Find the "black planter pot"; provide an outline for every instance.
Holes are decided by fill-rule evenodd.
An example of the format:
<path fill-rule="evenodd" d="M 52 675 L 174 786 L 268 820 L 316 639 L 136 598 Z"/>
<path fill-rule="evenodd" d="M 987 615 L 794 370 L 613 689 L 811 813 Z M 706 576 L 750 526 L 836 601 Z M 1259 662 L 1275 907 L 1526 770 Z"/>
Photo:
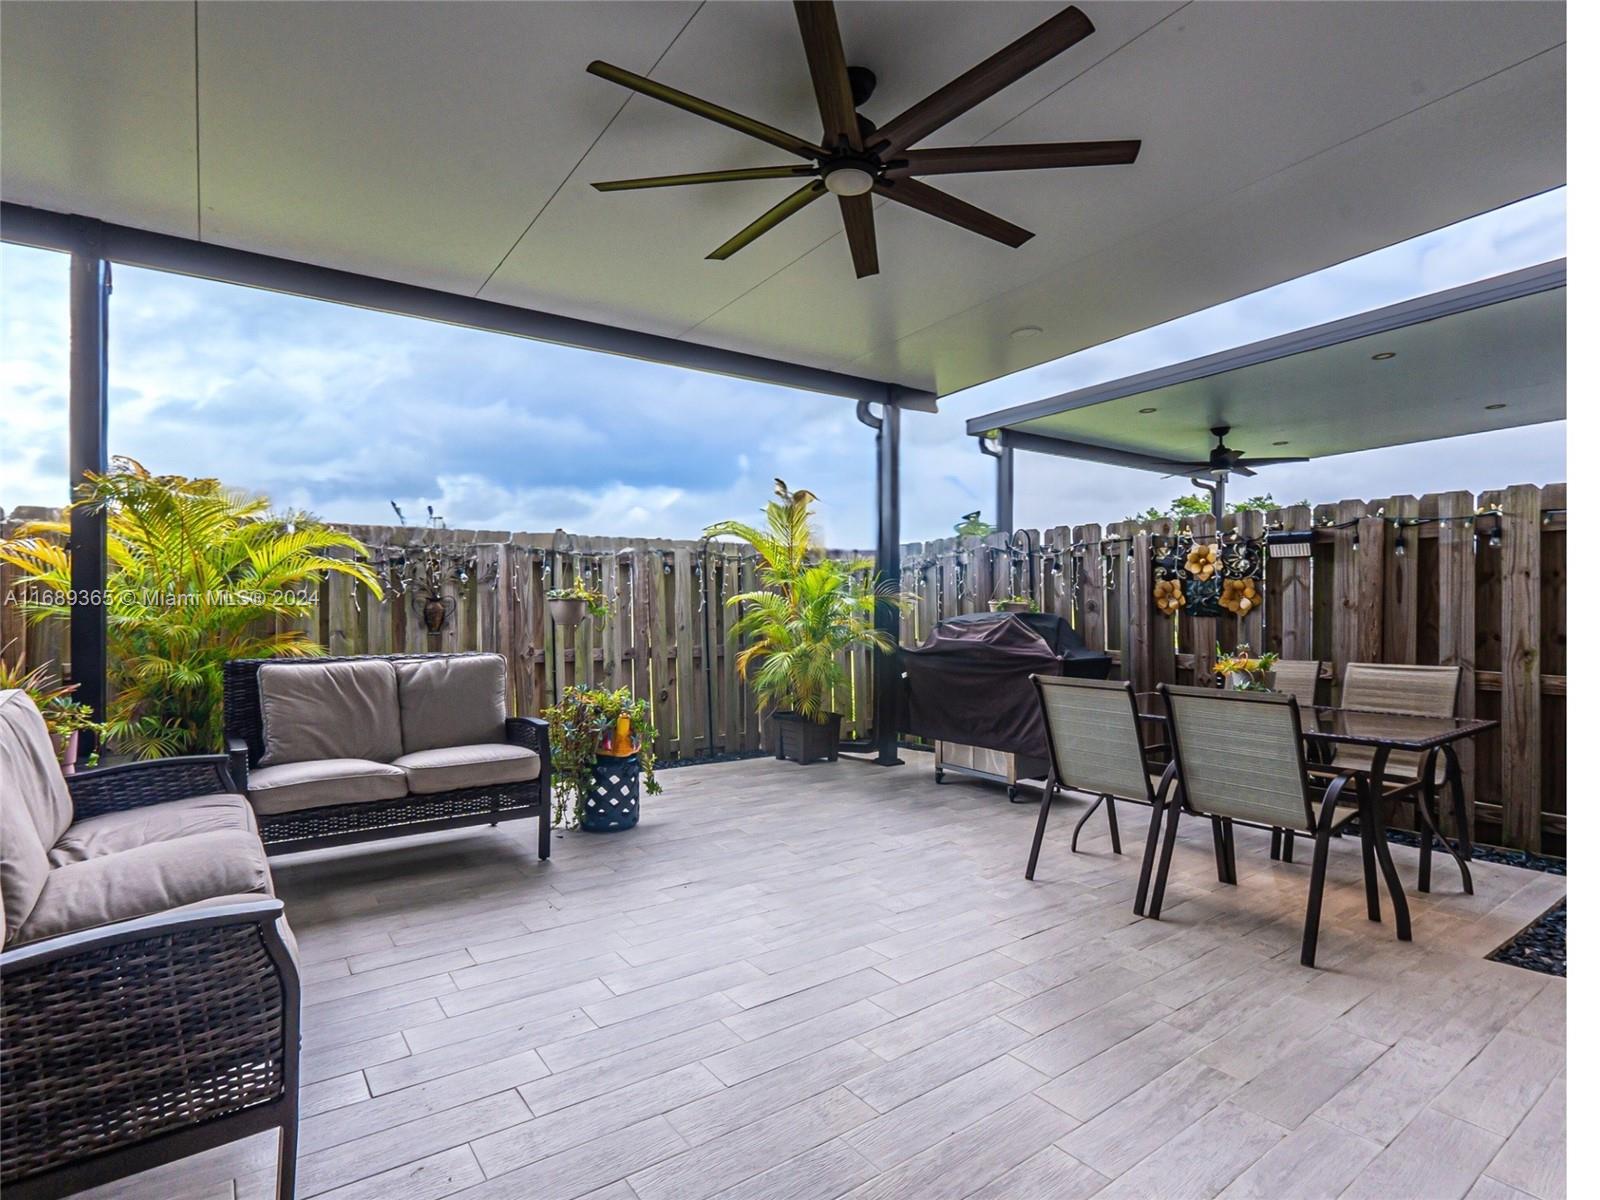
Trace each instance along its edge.
<path fill-rule="evenodd" d="M 777 741 L 776 758 L 790 760 L 803 765 L 819 761 L 837 761 L 840 741 L 841 714 L 831 712 L 821 724 L 810 721 L 793 712 L 776 712 L 774 716 Z"/>
<path fill-rule="evenodd" d="M 590 782 L 579 811 L 579 824 L 582 829 L 592 832 L 615 832 L 630 829 L 637 825 L 640 811 L 641 769 L 639 755 L 626 756 L 597 755 Z"/>

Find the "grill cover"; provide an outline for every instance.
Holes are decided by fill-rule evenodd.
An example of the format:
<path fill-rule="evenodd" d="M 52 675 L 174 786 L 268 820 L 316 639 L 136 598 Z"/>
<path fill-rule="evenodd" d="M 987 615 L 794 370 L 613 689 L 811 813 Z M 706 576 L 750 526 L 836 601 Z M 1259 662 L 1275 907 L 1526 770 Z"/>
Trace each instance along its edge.
<path fill-rule="evenodd" d="M 1045 759 L 1049 756 L 1042 716 L 1030 674 L 1061 675 L 1101 679 L 1108 677 L 1113 662 L 1107 654 L 1088 650 L 1063 617 L 1040 613 L 987 613 L 959 616 L 940 622 L 922 645 L 903 650 L 905 732 L 918 736 Z"/>

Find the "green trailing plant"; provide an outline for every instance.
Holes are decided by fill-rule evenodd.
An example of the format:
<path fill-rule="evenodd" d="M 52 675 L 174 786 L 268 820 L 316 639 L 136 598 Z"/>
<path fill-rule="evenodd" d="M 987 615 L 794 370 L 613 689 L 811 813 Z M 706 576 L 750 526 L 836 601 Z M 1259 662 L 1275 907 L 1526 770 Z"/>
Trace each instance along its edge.
<path fill-rule="evenodd" d="M 21 602 L 31 621 L 68 620 L 75 600 L 104 599 L 107 615 L 110 698 L 105 734 L 116 750 L 141 758 L 217 751 L 222 745 L 222 663 L 231 658 L 317 656 L 325 651 L 299 627 L 314 613 L 317 588 L 329 574 L 349 577 L 378 597 L 382 591 L 359 542 L 303 513 L 272 515 L 267 500 L 228 489 L 215 479 L 152 474 L 136 461 L 123 458 L 105 475 L 88 475 L 72 508 L 100 508 L 107 514 L 109 574 L 104 598 L 74 597 L 66 520 L 30 523 L 0 545 L 0 559 L 19 569 Z"/>
<path fill-rule="evenodd" d="M 598 757 L 619 750 L 618 740 L 627 740 L 639 757 L 642 783 L 646 794 L 660 794 L 661 788 L 655 776 L 655 743 L 657 736 L 647 700 L 634 697 L 629 689 L 567 687 L 560 703 L 545 708 L 541 715 L 550 723 L 552 819 L 557 826 L 574 827 Z"/>
<path fill-rule="evenodd" d="M 1027 612 L 1040 612 L 1039 605 L 1032 597 L 1023 595 L 998 595 L 991 598 L 988 605 L 992 611 L 1000 611 L 1005 605 L 1024 605 Z"/>
<path fill-rule="evenodd" d="M 554 588 L 547 591 L 546 598 L 550 600 L 575 600 L 583 602 L 589 614 L 595 621 L 598 626 L 603 626 L 610 616 L 610 610 L 604 594 L 588 586 L 581 578 L 569 586 Z"/>
<path fill-rule="evenodd" d="M 765 506 L 763 528 L 732 520 L 707 527 L 705 537 L 734 537 L 753 547 L 761 559 L 757 574 L 765 588 L 730 597 L 726 604 L 740 607 L 741 614 L 729 630 L 731 636 L 751 639 L 736 661 L 742 679 L 750 680 L 763 711 L 787 710 L 817 724 L 826 720 L 830 696 L 846 679 L 841 653 L 859 645 L 889 651 L 894 642 L 872 622 L 878 604 L 902 605 L 899 594 L 882 586 L 871 572 L 871 560 L 841 560 L 825 557 L 816 543 L 810 511 L 816 497 L 807 490 L 791 491 L 781 478 L 775 488 L 776 498 Z"/>

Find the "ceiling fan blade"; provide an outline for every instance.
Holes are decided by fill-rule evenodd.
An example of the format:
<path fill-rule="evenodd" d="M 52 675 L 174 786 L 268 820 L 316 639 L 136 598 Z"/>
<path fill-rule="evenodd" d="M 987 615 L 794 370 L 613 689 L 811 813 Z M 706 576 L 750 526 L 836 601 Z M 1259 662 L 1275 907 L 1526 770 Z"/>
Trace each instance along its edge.
<path fill-rule="evenodd" d="M 786 178 L 815 175 L 815 167 L 797 164 L 790 166 L 780 166 L 691 173 L 610 181 L 594 182 L 590 184 L 596 191 L 607 192 L 713 183 Z"/>
<path fill-rule="evenodd" d="M 1253 457 L 1243 461 L 1250 467 L 1272 466 L 1289 464 L 1304 463 L 1311 461 L 1309 457 L 1292 457 L 1258 458 Z M 1234 469 L 1239 469 L 1238 463 Z"/>
<path fill-rule="evenodd" d="M 1141 144 L 1138 140 L 1105 141 L 961 147 L 905 151 L 891 166 L 888 174 L 920 176 L 950 173 L 1045 169 L 1130 164 L 1136 160 Z"/>
<path fill-rule="evenodd" d="M 1020 246 L 1034 236 L 1031 232 L 946 193 L 909 178 L 879 181 L 872 190 L 876 194 L 952 223 L 1015 248 Z"/>
<path fill-rule="evenodd" d="M 879 270 L 872 199 L 869 193 L 857 196 L 838 196 L 840 208 L 857 278 L 862 278 L 877 274 Z"/>
<path fill-rule="evenodd" d="M 875 140 L 886 141 L 892 152 L 909 147 L 1093 33 L 1095 27 L 1077 7 L 1069 7 L 900 114 L 878 130 Z"/>
<path fill-rule="evenodd" d="M 714 260 L 725 260 L 824 194 L 826 190 L 821 181 L 812 181 L 781 201 L 709 254 L 706 258 Z"/>
<path fill-rule="evenodd" d="M 1231 468 L 1232 473 L 1248 477 L 1254 477 L 1256 472 L 1248 466 L 1236 462 Z"/>
<path fill-rule="evenodd" d="M 823 145 L 831 149 L 843 144 L 853 151 L 862 151 L 862 141 L 854 106 L 845 57 L 833 3 L 829 0 L 795 0 L 794 6 L 823 126 Z"/>
<path fill-rule="evenodd" d="M 743 133 L 803 157 L 816 158 L 826 157 L 822 149 L 793 135 L 757 120 L 616 66 L 596 60 L 588 65 L 587 72 L 624 87 Z"/>

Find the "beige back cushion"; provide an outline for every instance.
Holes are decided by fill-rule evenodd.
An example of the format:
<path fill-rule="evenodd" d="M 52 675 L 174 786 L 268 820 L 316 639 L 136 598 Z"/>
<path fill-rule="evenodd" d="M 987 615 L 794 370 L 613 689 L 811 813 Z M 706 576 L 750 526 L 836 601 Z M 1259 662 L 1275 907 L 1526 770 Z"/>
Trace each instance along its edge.
<path fill-rule="evenodd" d="M 259 766 L 325 759 L 363 759 L 388 762 L 402 754 L 397 686 L 393 664 L 381 658 L 336 662 L 268 663 L 258 669 L 264 748 Z"/>
<path fill-rule="evenodd" d="M 72 819 L 72 806 L 45 723 L 31 699 L 19 690 L 0 691 L 0 905 L 5 921 L 0 933 L 8 942 L 36 905 L 49 873 L 48 850 L 64 834 Z"/>
<path fill-rule="evenodd" d="M 1174 687 L 1169 692 L 1186 803 L 1197 812 L 1291 829 L 1308 830 L 1309 822 L 1301 752 L 1291 698 Z"/>
<path fill-rule="evenodd" d="M 1106 686 L 1095 681 L 1044 680 L 1039 685 L 1055 759 L 1056 780 L 1067 789 L 1143 801 L 1149 798 L 1148 774 L 1132 702 L 1125 686 Z"/>
<path fill-rule="evenodd" d="M 396 660 L 395 667 L 398 678 L 402 736 L 405 753 L 459 746 L 503 743 L 505 739 L 506 702 L 506 661 L 501 655 L 485 653 Z"/>

